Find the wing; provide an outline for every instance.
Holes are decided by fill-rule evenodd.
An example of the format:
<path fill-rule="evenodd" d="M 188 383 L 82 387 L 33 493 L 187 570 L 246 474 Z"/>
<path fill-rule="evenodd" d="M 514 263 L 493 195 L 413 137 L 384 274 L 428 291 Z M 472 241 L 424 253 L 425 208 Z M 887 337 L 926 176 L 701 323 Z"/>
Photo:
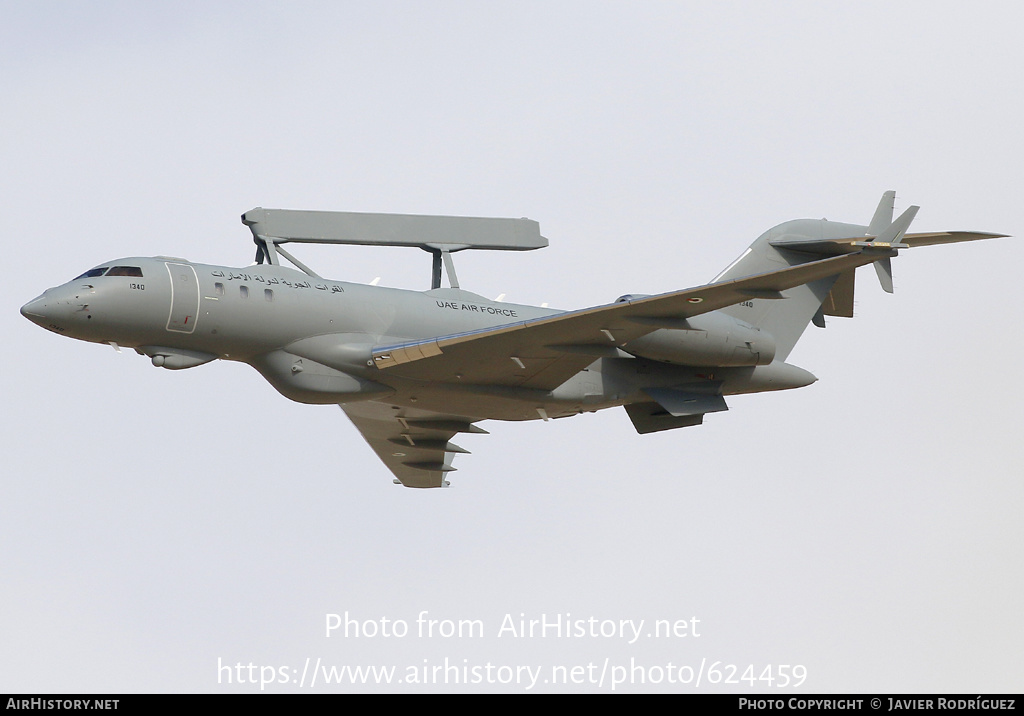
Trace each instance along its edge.
<path fill-rule="evenodd" d="M 459 432 L 486 433 L 483 429 L 474 425 L 464 418 L 423 411 L 413 411 L 373 401 L 340 405 L 342 409 L 377 455 L 404 486 L 422 488 L 447 486 L 446 473 L 456 470 L 451 465 L 454 454 L 469 452 L 449 440 Z"/>
<path fill-rule="evenodd" d="M 619 346 L 660 328 L 685 327 L 685 319 L 754 298 L 785 299 L 782 291 L 843 272 L 896 254 L 891 248 L 866 248 L 853 253 L 814 261 L 758 275 L 639 299 L 625 301 L 481 330 L 375 349 L 372 356 L 376 366 L 387 374 L 415 380 L 552 390 L 601 356 L 620 355 Z"/>

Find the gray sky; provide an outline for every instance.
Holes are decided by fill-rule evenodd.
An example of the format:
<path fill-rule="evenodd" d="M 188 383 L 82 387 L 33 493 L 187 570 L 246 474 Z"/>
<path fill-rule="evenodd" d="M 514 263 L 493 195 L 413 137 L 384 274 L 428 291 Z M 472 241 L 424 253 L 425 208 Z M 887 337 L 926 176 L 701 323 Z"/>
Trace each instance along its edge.
<path fill-rule="evenodd" d="M 909 252 L 894 262 L 896 295 L 884 295 L 868 269 L 858 287 L 857 318 L 810 330 L 789 359 L 821 379 L 804 390 L 735 398 L 701 427 L 639 437 L 621 409 L 547 423 L 489 424 L 492 435 L 468 437 L 449 491 L 400 489 L 338 409 L 289 403 L 245 365 L 220 362 L 180 373 L 154 369 L 143 357 L 56 337 L 18 316 L 19 305 L 101 261 L 121 256 L 163 254 L 241 267 L 251 261 L 252 243 L 238 216 L 253 206 L 534 218 L 552 245 L 541 253 L 456 257 L 462 288 L 511 301 L 573 308 L 705 283 L 771 225 L 802 216 L 866 223 L 884 189 L 898 190 L 897 210 L 921 204 L 914 230 L 979 230 L 1021 235 L 1023 12 L 1017 3 L 859 3 L 517 2 L 148 3 L 0 2 L 0 225 L 8 257 L 0 324 L 11 345 L 2 358 L 4 476 L 0 484 L 0 692 L 258 691 L 261 685 L 228 683 L 217 662 L 302 670 L 306 664 L 395 667 L 401 685 L 315 685 L 313 691 L 523 691 L 528 684 L 408 684 L 408 667 L 509 667 L 543 668 L 536 690 L 609 691 L 612 668 L 636 665 L 663 682 L 618 685 L 629 691 L 828 692 L 1021 691 L 1024 654 L 1021 405 L 1018 238 Z M 331 278 L 424 289 L 430 261 L 421 251 L 299 248 L 300 257 Z M 645 621 L 642 637 L 498 637 L 504 616 Z M 808 677 L 799 691 L 765 683 L 670 685 L 665 669 L 701 666 L 726 670 L 804 665 Z M 324 637 L 326 614 L 347 612 L 361 621 L 405 620 L 407 637 Z M 415 619 L 422 611 L 437 620 L 480 620 L 483 638 L 419 638 Z M 607 675 L 604 684 L 545 684 L 553 668 L 592 665 Z M 700 637 L 649 638 L 654 621 L 697 617 Z M 267 692 L 310 691 L 309 685 L 273 683 Z"/>

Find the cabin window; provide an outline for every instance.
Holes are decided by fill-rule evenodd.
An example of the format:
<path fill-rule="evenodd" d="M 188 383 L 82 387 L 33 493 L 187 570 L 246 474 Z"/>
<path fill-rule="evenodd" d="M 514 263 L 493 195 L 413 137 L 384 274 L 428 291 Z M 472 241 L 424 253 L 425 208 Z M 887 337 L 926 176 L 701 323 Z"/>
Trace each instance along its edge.
<path fill-rule="evenodd" d="M 246 285 L 239 286 L 240 297 L 243 299 L 247 299 L 249 296 L 249 290 Z"/>
<path fill-rule="evenodd" d="M 224 296 L 225 294 L 224 284 L 220 282 L 216 282 L 214 287 L 215 289 L 215 294 L 218 296 Z"/>
<path fill-rule="evenodd" d="M 144 277 L 140 267 L 132 266 L 113 266 L 110 270 L 107 276 L 117 276 L 140 277 Z"/>
<path fill-rule="evenodd" d="M 95 268 L 87 271 L 74 279 L 75 280 L 90 278 L 101 276 L 107 271 L 108 267 L 102 267 L 100 268 Z"/>
<path fill-rule="evenodd" d="M 273 290 L 268 288 L 264 290 L 265 301 L 272 302 L 274 298 Z"/>

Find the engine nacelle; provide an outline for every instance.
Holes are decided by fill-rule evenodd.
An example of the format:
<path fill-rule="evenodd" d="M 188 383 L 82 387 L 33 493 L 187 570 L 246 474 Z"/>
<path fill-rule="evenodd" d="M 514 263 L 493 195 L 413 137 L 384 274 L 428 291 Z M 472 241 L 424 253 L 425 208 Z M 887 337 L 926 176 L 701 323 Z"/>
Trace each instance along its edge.
<path fill-rule="evenodd" d="M 662 328 L 625 344 L 622 349 L 635 356 L 657 361 L 681 365 L 709 367 L 731 367 L 767 365 L 773 361 L 776 350 L 774 338 L 766 332 L 725 314 L 709 313 L 687 319 L 688 329 Z"/>

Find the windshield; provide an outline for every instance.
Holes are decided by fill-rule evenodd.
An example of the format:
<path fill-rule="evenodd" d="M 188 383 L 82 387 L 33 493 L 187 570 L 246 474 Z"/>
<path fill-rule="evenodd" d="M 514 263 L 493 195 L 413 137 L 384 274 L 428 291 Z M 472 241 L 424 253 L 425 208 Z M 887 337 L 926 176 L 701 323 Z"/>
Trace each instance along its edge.
<path fill-rule="evenodd" d="M 143 275 L 141 268 L 134 266 L 114 266 L 107 274 L 107 276 L 123 276 L 142 277 Z"/>
<path fill-rule="evenodd" d="M 118 276 L 143 277 L 143 273 L 140 267 L 136 266 L 115 266 L 108 269 L 108 267 L 100 267 L 89 270 L 72 280 L 91 278 L 105 275 L 108 276 Z"/>
<path fill-rule="evenodd" d="M 99 268 L 95 268 L 87 271 L 74 279 L 72 280 L 77 280 L 85 278 L 91 278 L 104 275 L 103 274 L 107 271 L 107 267 L 103 267 Z"/>

